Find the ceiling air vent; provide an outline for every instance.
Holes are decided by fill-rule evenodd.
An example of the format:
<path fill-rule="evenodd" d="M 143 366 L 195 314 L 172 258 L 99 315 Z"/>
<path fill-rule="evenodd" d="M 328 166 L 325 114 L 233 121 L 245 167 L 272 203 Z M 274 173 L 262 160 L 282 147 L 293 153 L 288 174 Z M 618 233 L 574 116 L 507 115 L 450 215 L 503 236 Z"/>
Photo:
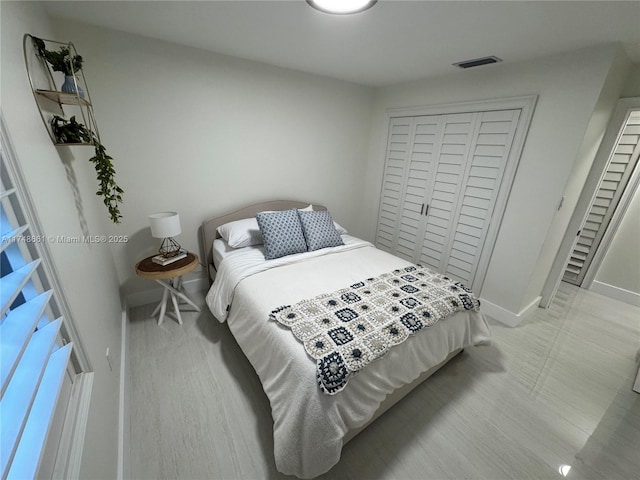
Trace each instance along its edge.
<path fill-rule="evenodd" d="M 479 66 L 501 62 L 503 60 L 495 56 L 484 57 L 455 63 L 452 65 L 465 69 Z"/>

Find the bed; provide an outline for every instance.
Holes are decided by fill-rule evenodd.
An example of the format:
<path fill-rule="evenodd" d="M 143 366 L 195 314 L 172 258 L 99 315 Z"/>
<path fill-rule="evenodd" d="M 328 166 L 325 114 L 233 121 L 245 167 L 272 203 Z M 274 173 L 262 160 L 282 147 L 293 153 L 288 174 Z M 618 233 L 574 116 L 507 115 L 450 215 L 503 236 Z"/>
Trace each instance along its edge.
<path fill-rule="evenodd" d="M 462 309 L 407 338 L 404 342 L 394 346 L 350 376 L 340 390 L 329 394 L 320 387 L 319 365 L 287 326 L 274 320 L 279 308 L 293 308 L 311 299 L 357 285 L 364 279 L 388 278 L 392 271 L 417 273 L 410 263 L 377 249 L 371 244 L 340 231 L 344 245 L 264 261 L 264 248 L 261 244 L 232 249 L 219 235 L 218 227 L 240 219 L 253 218 L 258 212 L 310 208 L 307 202 L 277 200 L 248 206 L 232 213 L 204 221 L 201 228 L 203 252 L 213 283 L 206 297 L 208 306 L 218 321 L 226 321 L 238 344 L 255 369 L 270 402 L 273 420 L 275 466 L 280 472 L 303 478 L 312 478 L 326 472 L 339 461 L 343 445 L 466 347 L 489 343 L 491 335 L 483 315 L 474 309 Z M 313 211 L 325 211 L 324 207 L 314 204 Z"/>

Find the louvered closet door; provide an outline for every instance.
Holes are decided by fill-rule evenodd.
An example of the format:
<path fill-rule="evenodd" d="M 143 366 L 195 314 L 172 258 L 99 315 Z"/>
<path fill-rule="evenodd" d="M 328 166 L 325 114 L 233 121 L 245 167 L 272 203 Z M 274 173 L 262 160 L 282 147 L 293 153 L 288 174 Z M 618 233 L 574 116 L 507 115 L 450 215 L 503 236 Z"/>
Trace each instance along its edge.
<path fill-rule="evenodd" d="M 475 114 L 466 113 L 438 116 L 442 134 L 440 139 L 434 167 L 433 183 L 425 200 L 426 205 L 424 226 L 421 237 L 423 245 L 418 245 L 418 251 L 417 262 L 443 273 L 447 263 L 446 249 L 451 233 L 451 229 L 459 196 L 463 183 L 466 164 L 475 124 Z"/>
<path fill-rule="evenodd" d="M 423 215 L 431 191 L 432 191 L 437 161 L 437 153 L 440 149 L 444 128 L 444 122 L 437 116 L 414 117 L 411 124 L 413 133 L 408 156 L 409 160 L 406 178 L 406 186 L 402 198 L 394 252 L 399 256 L 413 262 L 417 262 L 419 252 L 416 245 L 421 243 L 425 233 L 425 228 Z"/>
<path fill-rule="evenodd" d="M 501 110 L 497 111 L 396 118 L 391 120 L 387 158 L 383 183 L 377 238 L 378 246 L 399 256 L 447 274 L 478 289 L 477 274 L 487 263 L 487 255 L 483 255 L 487 233 L 518 123 L 520 110 Z"/>
<path fill-rule="evenodd" d="M 480 267 L 485 268 L 480 262 L 488 263 L 488 256 L 482 256 L 485 242 L 513 142 L 520 115 L 520 110 L 485 112 L 476 114 L 473 136 L 469 149 L 469 156 L 465 167 L 464 178 L 461 183 L 451 231 L 448 236 L 449 241 L 445 249 L 444 272 L 477 290 L 481 284 L 482 278 L 475 278 Z"/>
<path fill-rule="evenodd" d="M 640 145 L 640 111 L 632 112 L 623 128 L 622 132 L 592 204 L 563 276 L 564 281 L 577 285 L 581 285 L 589 265 L 596 251 L 627 184 L 633 170 L 638 160 Z"/>
<path fill-rule="evenodd" d="M 391 252 L 395 252 L 395 248 L 402 200 L 406 186 L 407 165 L 410 135 L 412 135 L 413 120 L 409 118 L 395 118 L 391 120 L 386 156 L 386 162 L 383 181 L 376 239 L 376 243 L 379 248 Z"/>

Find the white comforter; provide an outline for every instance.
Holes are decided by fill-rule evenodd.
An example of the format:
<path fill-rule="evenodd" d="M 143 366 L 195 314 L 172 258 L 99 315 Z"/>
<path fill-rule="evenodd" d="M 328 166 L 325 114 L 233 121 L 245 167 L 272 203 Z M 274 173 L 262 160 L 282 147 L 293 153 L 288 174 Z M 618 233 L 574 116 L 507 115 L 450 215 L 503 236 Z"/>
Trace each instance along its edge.
<path fill-rule="evenodd" d="M 414 380 L 423 372 L 440 363 L 454 350 L 490 341 L 490 332 L 482 314 L 474 311 L 464 311 L 441 321 L 390 350 L 385 357 L 370 364 L 350 380 L 344 391 L 332 396 L 322 393 L 316 383 L 316 364 L 289 330 L 269 320 L 269 314 L 274 308 L 340 289 L 365 278 L 376 276 L 400 267 L 409 266 L 408 262 L 376 249 L 369 243 L 344 235 L 345 246 L 266 261 L 255 253 L 259 249 L 250 249 L 222 261 L 214 284 L 207 295 L 207 303 L 214 315 L 221 321 L 227 320 L 230 330 L 258 374 L 271 405 L 274 427 L 274 450 L 276 465 L 280 472 L 310 479 L 325 472 L 339 461 L 344 436 L 348 431 L 364 425 L 373 415 L 384 398 L 396 389 Z"/>

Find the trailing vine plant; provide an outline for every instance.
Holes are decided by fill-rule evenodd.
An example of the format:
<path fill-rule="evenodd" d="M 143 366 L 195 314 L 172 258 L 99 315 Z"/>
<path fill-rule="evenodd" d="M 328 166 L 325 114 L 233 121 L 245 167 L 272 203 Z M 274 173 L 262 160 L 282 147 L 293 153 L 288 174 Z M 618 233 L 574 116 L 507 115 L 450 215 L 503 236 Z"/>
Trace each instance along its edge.
<path fill-rule="evenodd" d="M 96 172 L 99 188 L 95 195 L 103 196 L 103 202 L 107 208 L 111 219 L 113 223 L 120 223 L 121 215 L 118 204 L 122 202 L 122 195 L 124 192 L 117 184 L 114 178 L 116 172 L 112 162 L 112 157 L 107 154 L 106 149 L 100 142 L 96 135 L 81 123 L 77 122 L 74 115 L 68 121 L 59 116 L 55 115 L 51 121 L 52 131 L 57 141 L 62 144 L 85 143 L 90 143 L 94 145 L 95 151 L 95 155 L 89 159 L 94 165 Z"/>

